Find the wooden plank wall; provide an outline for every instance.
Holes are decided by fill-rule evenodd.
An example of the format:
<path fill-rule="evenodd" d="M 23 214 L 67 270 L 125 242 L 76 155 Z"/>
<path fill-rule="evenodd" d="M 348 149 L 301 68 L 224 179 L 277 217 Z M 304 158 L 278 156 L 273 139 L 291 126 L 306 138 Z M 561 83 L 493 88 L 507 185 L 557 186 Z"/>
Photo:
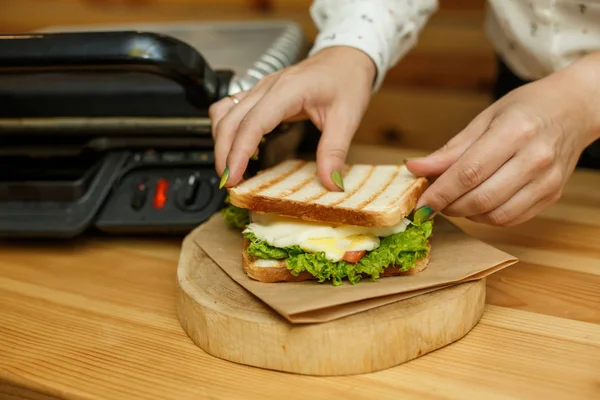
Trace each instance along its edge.
<path fill-rule="evenodd" d="M 356 137 L 357 142 L 374 143 L 423 149 L 436 149 L 461 130 L 473 117 L 491 103 L 490 90 L 493 83 L 495 71 L 494 52 L 483 31 L 483 24 L 485 0 L 440 0 L 441 6 L 420 37 L 417 47 L 389 72 L 382 88 L 374 97 Z M 52 25 L 197 20 L 221 20 L 292 19 L 300 24 L 311 41 L 317 33 L 307 10 L 312 0 L 0 0 L 0 33 L 24 32 Z"/>

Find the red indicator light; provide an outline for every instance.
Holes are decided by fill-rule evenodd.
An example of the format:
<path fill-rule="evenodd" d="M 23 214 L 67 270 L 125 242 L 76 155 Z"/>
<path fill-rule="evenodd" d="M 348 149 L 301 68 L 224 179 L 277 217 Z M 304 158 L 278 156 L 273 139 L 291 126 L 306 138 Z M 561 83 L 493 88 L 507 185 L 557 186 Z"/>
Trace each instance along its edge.
<path fill-rule="evenodd" d="M 153 207 L 156 209 L 162 209 L 167 201 L 167 193 L 169 184 L 166 179 L 162 179 L 157 182 L 155 195 L 153 201 Z"/>

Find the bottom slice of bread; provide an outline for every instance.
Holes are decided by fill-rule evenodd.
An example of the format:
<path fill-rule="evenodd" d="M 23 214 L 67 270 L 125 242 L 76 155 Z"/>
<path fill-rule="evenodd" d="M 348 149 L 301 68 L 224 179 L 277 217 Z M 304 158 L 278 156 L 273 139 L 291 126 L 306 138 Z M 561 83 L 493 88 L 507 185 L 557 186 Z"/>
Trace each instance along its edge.
<path fill-rule="evenodd" d="M 290 271 L 286 266 L 285 260 L 262 259 L 247 254 L 246 250 L 249 244 L 248 240 L 244 238 L 243 244 L 242 257 L 242 263 L 244 272 L 251 278 L 258 281 L 266 283 L 285 282 L 299 282 L 309 280 L 317 279 L 309 273 L 305 271 L 296 276 L 292 275 Z M 429 265 L 430 256 L 428 252 L 427 256 L 416 261 L 415 266 L 408 271 L 404 272 L 400 271 L 397 266 L 390 266 L 384 269 L 381 277 L 402 276 L 415 274 L 424 270 Z"/>

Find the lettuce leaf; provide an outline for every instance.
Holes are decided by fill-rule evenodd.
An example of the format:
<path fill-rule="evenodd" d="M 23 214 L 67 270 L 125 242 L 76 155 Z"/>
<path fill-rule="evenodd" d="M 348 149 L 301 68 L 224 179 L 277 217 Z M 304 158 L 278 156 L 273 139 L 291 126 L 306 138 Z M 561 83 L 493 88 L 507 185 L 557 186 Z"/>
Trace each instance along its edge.
<path fill-rule="evenodd" d="M 301 272 L 306 271 L 317 278 L 319 282 L 331 281 L 333 285 L 337 286 L 342 284 L 344 278 L 347 278 L 350 283 L 355 284 L 361 280 L 363 275 L 370 276 L 371 280 L 377 280 L 385 268 L 391 265 L 396 265 L 402 271 L 407 271 L 414 267 L 417 260 L 426 256 L 428 252 L 427 242 L 432 233 L 433 221 L 427 221 L 417 225 L 411 224 L 405 231 L 381 239 L 380 246 L 374 250 L 369 252 L 357 263 L 351 263 L 344 261 L 335 262 L 328 260 L 323 252 L 313 253 L 306 253 L 297 246 L 277 248 L 259 240 L 251 232 L 243 235 L 250 240 L 250 244 L 247 249 L 248 254 L 265 259 L 285 259 L 287 268 L 297 277 Z"/>
<path fill-rule="evenodd" d="M 250 242 L 246 252 L 250 255 L 260 258 L 269 259 L 283 259 L 300 254 L 305 252 L 298 246 L 294 246 L 282 248 L 279 248 L 272 246 L 265 242 L 260 240 L 251 232 L 248 232 L 243 234 Z"/>
<path fill-rule="evenodd" d="M 241 229 L 245 228 L 249 223 L 249 210 L 237 207 L 231 204 L 229 200 L 229 195 L 227 195 L 225 199 L 225 207 L 221 211 L 222 214 L 226 223 L 229 227 Z"/>

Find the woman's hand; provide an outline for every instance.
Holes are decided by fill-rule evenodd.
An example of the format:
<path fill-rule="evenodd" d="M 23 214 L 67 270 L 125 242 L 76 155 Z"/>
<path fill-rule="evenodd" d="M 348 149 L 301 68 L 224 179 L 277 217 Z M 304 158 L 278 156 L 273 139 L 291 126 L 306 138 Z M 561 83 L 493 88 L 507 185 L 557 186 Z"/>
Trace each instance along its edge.
<path fill-rule="evenodd" d="M 482 112 L 461 132 L 439 150 L 425 158 L 407 161 L 407 166 L 414 174 L 437 178 L 421 197 L 417 205 L 421 217 L 441 213 L 453 217 L 466 217 L 474 221 L 494 225 L 513 226 L 529 220 L 560 198 L 565 184 L 574 169 L 582 151 L 600 135 L 600 56 L 594 55 L 548 77 L 515 90 Z"/>
<path fill-rule="evenodd" d="M 223 185 L 230 187 L 240 182 L 249 160 L 255 153 L 262 137 L 282 122 L 309 118 L 322 133 L 316 156 L 319 177 L 325 187 L 331 190 L 343 190 L 340 172 L 344 164 L 350 142 L 368 105 L 376 72 L 376 66 L 364 52 L 348 47 L 333 47 L 323 50 L 298 64 L 263 78 L 255 87 L 248 91 L 236 94 L 237 104 L 230 98 L 223 99 L 213 105 L 209 111 L 215 143 L 215 164 Z"/>

